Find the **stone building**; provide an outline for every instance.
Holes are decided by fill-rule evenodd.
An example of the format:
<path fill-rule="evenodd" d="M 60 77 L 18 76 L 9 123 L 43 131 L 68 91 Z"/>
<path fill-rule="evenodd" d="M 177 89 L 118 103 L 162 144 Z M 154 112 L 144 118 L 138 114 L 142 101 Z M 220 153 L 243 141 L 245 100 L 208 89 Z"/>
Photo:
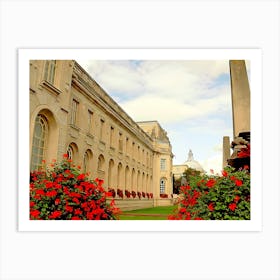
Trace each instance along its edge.
<path fill-rule="evenodd" d="M 74 164 L 81 166 L 83 172 L 89 172 L 93 178 L 97 177 L 104 180 L 104 187 L 139 192 L 152 193 L 155 199 L 159 198 L 161 193 L 172 194 L 172 149 L 166 133 L 156 121 L 136 123 L 95 81 L 75 60 L 31 60 L 30 65 L 30 170 L 40 168 L 43 158 L 48 164 L 53 159 L 62 160 L 63 154 L 67 153 L 69 158 L 73 160 Z"/>

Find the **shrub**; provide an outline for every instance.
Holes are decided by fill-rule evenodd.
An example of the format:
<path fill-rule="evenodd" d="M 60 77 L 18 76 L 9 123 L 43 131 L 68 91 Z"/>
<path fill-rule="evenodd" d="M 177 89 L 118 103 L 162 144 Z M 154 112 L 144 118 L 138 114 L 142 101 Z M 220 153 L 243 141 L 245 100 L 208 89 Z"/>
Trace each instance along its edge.
<path fill-rule="evenodd" d="M 174 215 L 170 215 L 168 219 L 184 219 L 191 220 L 189 219 L 220 220 L 246 220 L 250 219 L 250 173 L 245 169 L 241 169 L 235 172 L 232 167 L 226 167 L 223 171 L 221 176 L 209 176 L 207 175 L 194 177 L 190 180 L 190 184 L 186 186 L 181 186 L 180 191 L 182 197 L 179 210 Z"/>
<path fill-rule="evenodd" d="M 64 155 L 64 160 L 60 163 L 56 163 L 52 164 L 52 168 L 45 170 L 31 172 L 30 177 L 30 219 L 35 220 L 116 220 L 119 211 L 114 204 L 114 200 L 109 204 L 106 203 L 106 196 L 111 194 L 106 193 L 102 185 L 103 181 L 98 179 L 94 181 L 89 179 L 86 174 L 80 173 L 80 170 L 74 167 L 71 163 L 71 161 L 66 159 L 68 155 Z"/>
<path fill-rule="evenodd" d="M 146 195 L 145 192 L 142 192 L 142 196 L 144 199 Z"/>
<path fill-rule="evenodd" d="M 168 194 L 160 194 L 160 198 L 168 198 Z"/>
<path fill-rule="evenodd" d="M 138 190 L 137 195 L 139 198 L 140 200 L 141 196 L 141 191 L 140 193 Z"/>

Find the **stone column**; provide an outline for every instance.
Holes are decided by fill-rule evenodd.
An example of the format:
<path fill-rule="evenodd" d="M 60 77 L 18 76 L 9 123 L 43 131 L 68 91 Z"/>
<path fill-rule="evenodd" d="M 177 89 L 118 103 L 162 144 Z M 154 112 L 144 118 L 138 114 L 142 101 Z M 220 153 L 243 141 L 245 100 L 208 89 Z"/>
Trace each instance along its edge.
<path fill-rule="evenodd" d="M 223 168 L 227 166 L 228 164 L 227 160 L 230 158 L 230 140 L 229 136 L 224 136 L 223 139 Z"/>
<path fill-rule="evenodd" d="M 233 128 L 234 138 L 238 136 L 240 132 L 250 132 L 250 91 L 247 73 L 245 64 L 245 60 L 230 60 L 229 63 L 230 67 L 231 87 L 232 104 L 233 124 Z"/>

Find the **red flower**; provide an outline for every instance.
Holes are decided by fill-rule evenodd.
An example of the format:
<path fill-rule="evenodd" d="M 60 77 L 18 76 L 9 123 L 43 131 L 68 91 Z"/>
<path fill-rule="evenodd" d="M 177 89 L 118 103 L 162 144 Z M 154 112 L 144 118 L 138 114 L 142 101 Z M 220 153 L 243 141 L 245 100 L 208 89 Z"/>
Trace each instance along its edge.
<path fill-rule="evenodd" d="M 46 182 L 46 185 L 45 183 L 46 188 L 52 188 L 53 187 L 53 183 L 51 182 Z"/>
<path fill-rule="evenodd" d="M 231 203 L 228 208 L 232 211 L 234 211 L 236 208 L 236 203 Z"/>
<path fill-rule="evenodd" d="M 35 202 L 31 201 L 30 202 L 30 208 L 32 208 L 35 204 Z"/>
<path fill-rule="evenodd" d="M 53 197 L 57 195 L 57 192 L 55 190 L 51 190 L 53 191 L 46 192 L 46 196 L 51 197 Z"/>
<path fill-rule="evenodd" d="M 72 192 L 68 195 L 71 197 L 75 197 L 80 198 L 81 196 L 81 194 L 74 192 Z"/>
<path fill-rule="evenodd" d="M 79 209 L 75 209 L 74 214 L 77 215 L 82 214 L 82 211 Z"/>
<path fill-rule="evenodd" d="M 75 204 L 80 204 L 80 201 L 75 197 L 74 199 L 73 197 L 73 202 L 77 203 Z"/>
<path fill-rule="evenodd" d="M 77 180 L 83 181 L 85 178 L 85 174 L 80 174 L 79 176 L 78 174 Z"/>
<path fill-rule="evenodd" d="M 209 204 L 208 207 L 209 211 L 213 211 L 214 209 L 214 203 L 213 202 Z"/>
<path fill-rule="evenodd" d="M 73 212 L 73 207 L 66 205 L 65 210 L 69 212 Z"/>
<path fill-rule="evenodd" d="M 243 183 L 242 180 L 240 180 L 236 179 L 235 181 L 235 185 L 238 186 L 242 186 Z"/>
<path fill-rule="evenodd" d="M 55 201 L 55 205 L 58 205 L 60 203 L 60 199 L 58 197 Z"/>
<path fill-rule="evenodd" d="M 250 144 L 248 144 L 246 148 L 242 148 L 240 152 L 239 151 L 237 155 L 239 159 L 240 158 L 250 157 Z"/>
<path fill-rule="evenodd" d="M 70 219 L 73 220 L 80 220 L 82 219 L 76 216 L 74 216 Z"/>
<path fill-rule="evenodd" d="M 107 197 L 112 197 L 112 195 L 113 197 L 112 192 L 107 192 L 105 193 Z"/>
<path fill-rule="evenodd" d="M 63 154 L 63 158 L 67 158 L 66 159 L 68 158 L 68 154 Z"/>
<path fill-rule="evenodd" d="M 206 186 L 208 186 L 210 188 L 214 186 L 216 182 L 217 181 L 213 179 L 209 179 L 206 184 Z"/>
<path fill-rule="evenodd" d="M 55 219 L 61 216 L 61 211 L 55 211 L 50 215 L 49 216 L 50 219 Z"/>
<path fill-rule="evenodd" d="M 222 173 L 223 176 L 226 177 L 228 176 L 228 173 L 227 172 L 223 170 Z"/>
<path fill-rule="evenodd" d="M 235 202 L 237 202 L 241 199 L 240 198 L 237 194 L 234 199 Z"/>
<path fill-rule="evenodd" d="M 186 208 L 182 208 L 184 207 L 180 208 L 180 213 L 184 214 L 185 212 L 186 214 Z"/>
<path fill-rule="evenodd" d="M 45 195 L 45 193 L 43 189 L 40 189 L 36 190 L 36 195 Z"/>
<path fill-rule="evenodd" d="M 32 210 L 34 211 L 30 211 L 30 215 L 36 218 L 37 217 L 40 215 L 40 211 L 38 210 Z"/>

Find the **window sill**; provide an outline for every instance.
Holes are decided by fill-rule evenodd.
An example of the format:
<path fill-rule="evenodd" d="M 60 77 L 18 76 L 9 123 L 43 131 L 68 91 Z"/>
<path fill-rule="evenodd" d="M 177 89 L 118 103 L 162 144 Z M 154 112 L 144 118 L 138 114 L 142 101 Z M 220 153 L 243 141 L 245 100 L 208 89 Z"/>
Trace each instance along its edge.
<path fill-rule="evenodd" d="M 50 83 L 48 81 L 44 80 L 44 82 L 43 80 L 41 84 L 42 86 L 43 87 L 47 89 L 47 90 L 56 95 L 58 95 L 62 93 L 63 92 Z"/>
<path fill-rule="evenodd" d="M 94 139 L 94 137 L 91 133 L 87 133 L 87 137 L 92 138 L 90 139 Z"/>
<path fill-rule="evenodd" d="M 80 128 L 73 124 L 69 124 L 71 125 L 69 126 L 77 131 L 80 131 Z"/>

